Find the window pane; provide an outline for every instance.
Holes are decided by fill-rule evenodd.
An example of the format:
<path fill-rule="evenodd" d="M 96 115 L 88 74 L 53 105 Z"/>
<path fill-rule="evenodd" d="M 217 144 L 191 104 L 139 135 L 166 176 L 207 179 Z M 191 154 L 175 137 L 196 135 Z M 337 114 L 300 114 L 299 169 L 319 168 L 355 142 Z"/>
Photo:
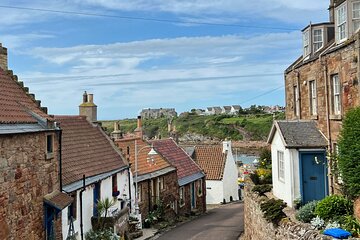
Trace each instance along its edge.
<path fill-rule="evenodd" d="M 360 18 L 360 2 L 354 2 L 353 5 L 353 18 Z"/>

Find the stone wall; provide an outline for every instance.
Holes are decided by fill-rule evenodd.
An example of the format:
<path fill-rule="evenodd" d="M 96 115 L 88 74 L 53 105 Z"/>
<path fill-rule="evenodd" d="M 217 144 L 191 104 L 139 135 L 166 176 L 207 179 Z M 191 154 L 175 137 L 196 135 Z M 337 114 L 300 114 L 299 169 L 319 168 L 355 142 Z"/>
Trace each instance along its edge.
<path fill-rule="evenodd" d="M 278 239 L 281 240 L 290 239 L 295 240 L 299 239 L 304 240 L 329 240 L 332 239 L 319 233 L 319 232 L 311 229 L 310 225 L 291 221 L 290 219 L 286 219 L 281 221 L 278 227 L 274 227 L 272 223 L 267 222 L 263 216 L 263 213 L 260 208 L 261 197 L 251 191 L 253 184 L 248 184 L 245 188 L 244 192 L 245 196 L 244 203 L 244 221 L 245 225 L 244 230 L 244 234 L 241 240 L 260 240 L 269 239 L 274 240 Z"/>
<path fill-rule="evenodd" d="M 354 39 L 348 41 L 344 46 L 322 56 L 321 62 L 318 57 L 305 63 L 287 72 L 285 76 L 286 106 L 286 119 L 290 120 L 295 119 L 300 119 L 313 120 L 317 121 L 319 129 L 328 137 L 327 122 L 327 115 L 326 102 L 328 102 L 329 108 L 329 112 L 330 136 L 332 143 L 336 143 L 341 127 L 341 121 L 344 115 L 347 110 L 360 104 L 359 87 L 359 47 L 359 43 Z M 333 109 L 332 90 L 331 79 L 334 74 L 338 74 L 340 79 L 341 111 L 341 115 L 335 115 Z M 315 80 L 317 97 L 317 115 L 311 115 L 310 104 L 309 81 Z M 295 114 L 294 85 L 299 89 L 300 115 L 298 118 Z"/>
<path fill-rule="evenodd" d="M 59 189 L 57 152 L 58 144 L 55 136 L 54 153 L 54 157 L 46 160 L 46 133 L 34 133 L 30 134 L 2 135 L 0 137 L 0 233 L 0 239 L 45 239 L 43 197 L 54 190 Z M 61 224 L 61 221 L 56 222 Z"/>

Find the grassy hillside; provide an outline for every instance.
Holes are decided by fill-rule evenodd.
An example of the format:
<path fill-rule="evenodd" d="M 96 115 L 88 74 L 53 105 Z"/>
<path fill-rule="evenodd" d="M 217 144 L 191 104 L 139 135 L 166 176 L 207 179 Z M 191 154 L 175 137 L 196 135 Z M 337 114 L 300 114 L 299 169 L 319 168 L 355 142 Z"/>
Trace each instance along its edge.
<path fill-rule="evenodd" d="M 223 139 L 227 138 L 233 140 L 266 140 L 266 139 L 271 127 L 273 119 L 273 115 L 267 114 L 236 116 L 223 115 L 205 116 L 200 116 L 189 113 L 179 117 L 178 117 L 173 120 L 173 124 L 178 132 L 180 137 L 187 133 L 196 134 L 218 139 Z M 162 118 L 160 119 L 147 119 L 143 120 L 144 134 L 151 138 L 160 134 L 162 136 L 167 136 L 167 118 Z M 132 132 L 136 127 L 136 119 L 127 119 L 119 121 L 123 132 Z M 106 127 L 108 132 L 113 131 L 113 121 L 103 121 L 103 127 Z M 274 117 L 277 119 L 284 119 L 284 114 L 279 113 Z"/>

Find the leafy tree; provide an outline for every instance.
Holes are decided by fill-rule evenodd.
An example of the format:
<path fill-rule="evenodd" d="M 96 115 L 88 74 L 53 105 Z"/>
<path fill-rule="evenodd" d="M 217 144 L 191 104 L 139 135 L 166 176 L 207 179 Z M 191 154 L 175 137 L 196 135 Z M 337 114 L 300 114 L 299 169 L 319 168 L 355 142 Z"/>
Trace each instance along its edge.
<path fill-rule="evenodd" d="M 340 134 L 340 138 L 338 142 L 339 150 L 339 156 L 338 160 L 339 168 L 344 185 L 343 191 L 349 198 L 353 199 L 360 195 L 360 108 L 358 107 L 348 111 L 343 121 L 343 126 Z"/>

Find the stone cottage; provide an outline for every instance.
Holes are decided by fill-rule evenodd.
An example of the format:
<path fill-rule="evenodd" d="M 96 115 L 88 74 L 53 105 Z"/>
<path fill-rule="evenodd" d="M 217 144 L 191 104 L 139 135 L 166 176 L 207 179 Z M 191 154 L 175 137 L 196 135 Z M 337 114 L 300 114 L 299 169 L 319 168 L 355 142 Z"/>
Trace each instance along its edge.
<path fill-rule="evenodd" d="M 7 61 L 7 49 L 0 45 L 0 207 L 0 239 L 48 239 L 61 238 L 61 216 L 60 211 L 68 206 L 72 201 L 71 197 L 61 192 L 62 186 L 60 175 L 61 156 L 59 152 L 61 131 L 52 117 L 47 114 L 47 109 L 40 106 L 40 101 L 35 99 L 35 95 L 29 93 L 29 89 L 23 86 L 22 82 L 18 81 L 18 77 L 8 70 Z"/>
<path fill-rule="evenodd" d="M 192 152 L 187 147 L 187 151 L 191 157 L 195 160 L 204 171 L 206 175 L 206 204 L 218 204 L 223 202 L 227 202 L 239 200 L 237 178 L 238 180 L 238 170 L 233 155 L 230 141 L 224 141 L 222 145 L 197 145 Z"/>
<path fill-rule="evenodd" d="M 129 210 L 133 209 L 131 204 L 131 200 L 134 193 L 133 184 L 130 170 L 127 162 L 113 142 L 96 122 L 96 106 L 93 102 L 93 95 L 85 92 L 83 98 L 83 102 L 80 106 L 80 114 L 87 114 L 83 116 L 55 116 L 55 120 L 60 124 L 62 131 L 62 172 L 63 190 L 73 197 L 74 201 L 70 206 L 62 211 L 62 233 L 64 240 L 70 235 L 77 237 L 75 239 L 82 239 L 88 231 L 92 229 L 92 218 L 99 217 L 97 206 L 98 201 L 108 198 L 114 201 L 114 205 L 109 211 L 107 216 L 121 218 L 119 222 L 128 219 Z M 126 225 L 117 223 L 114 230 L 121 236 L 126 229 Z"/>
<path fill-rule="evenodd" d="M 295 120 L 300 122 L 309 121 L 313 121 L 320 132 L 325 136 L 327 143 L 326 149 L 318 149 L 306 150 L 315 153 L 321 150 L 323 155 L 327 152 L 337 153 L 337 142 L 344 115 L 349 108 L 359 106 L 360 53 L 359 49 L 360 43 L 360 37 L 359 33 L 360 23 L 360 0 L 330 0 L 329 13 L 329 21 L 324 23 L 313 23 L 305 27 L 302 31 L 303 53 L 298 59 L 285 70 L 286 116 L 286 120 Z M 329 183 L 328 193 L 332 194 L 339 191 L 338 178 L 330 176 L 327 180 Z M 309 176 L 309 179 L 302 179 L 300 184 L 318 181 L 318 176 Z M 302 160 L 311 164 L 315 157 Z M 279 157 L 273 156 L 273 162 L 279 162 Z M 283 170 L 287 172 L 292 170 L 286 167 Z M 286 156 L 284 161 L 290 161 Z"/>
<path fill-rule="evenodd" d="M 202 213 L 206 211 L 206 188 L 205 175 L 203 171 L 197 163 L 180 147 L 177 144 L 173 139 L 164 139 L 160 140 L 156 140 L 150 141 L 156 151 L 175 167 L 176 166 L 179 189 L 179 199 L 178 214 L 182 215 L 194 213 Z"/>
<path fill-rule="evenodd" d="M 141 118 L 139 115 L 137 129 L 135 130 L 136 134 L 132 136 L 123 136 L 117 132 L 112 133 L 112 137 L 115 143 L 131 165 L 131 170 L 134 177 L 135 189 L 137 189 L 134 206 L 140 208 L 135 210 L 142 222 L 148 217 L 150 212 L 156 210 L 161 203 L 165 208 L 165 218 L 171 218 L 175 216 L 177 212 L 177 203 L 179 199 L 179 191 L 178 180 L 175 167 L 170 164 L 166 159 L 159 154 L 155 152 L 151 145 L 147 142 L 143 140 Z"/>

